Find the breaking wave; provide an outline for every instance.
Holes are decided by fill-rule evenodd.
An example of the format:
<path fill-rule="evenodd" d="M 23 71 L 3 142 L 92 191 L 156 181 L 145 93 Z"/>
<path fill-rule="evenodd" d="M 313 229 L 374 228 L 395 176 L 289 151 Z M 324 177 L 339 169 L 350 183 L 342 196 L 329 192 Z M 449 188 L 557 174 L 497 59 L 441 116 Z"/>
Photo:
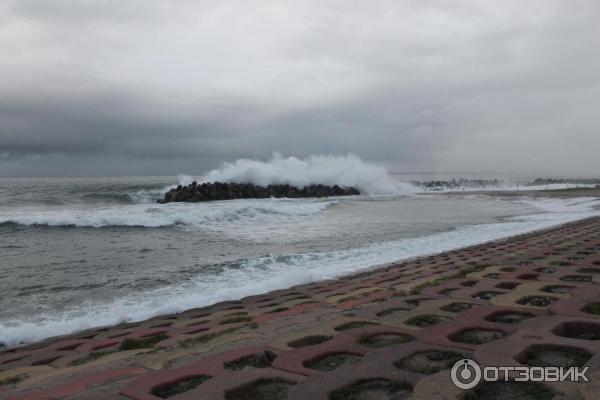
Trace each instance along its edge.
<path fill-rule="evenodd" d="M 172 285 L 151 291 L 135 291 L 131 295 L 116 299 L 110 303 L 83 302 L 75 308 L 64 312 L 51 312 L 28 318 L 0 321 L 0 343 L 11 346 L 26 342 L 33 342 L 52 336 L 70 333 L 88 328 L 125 322 L 133 322 L 163 314 L 178 312 L 195 307 L 205 306 L 219 301 L 239 299 L 245 296 L 258 294 L 299 284 L 342 276 L 383 264 L 423 255 L 441 252 L 533 231 L 600 214 L 595 208 L 600 204 L 596 198 L 583 198 L 575 200 L 532 200 L 527 203 L 539 209 L 538 213 L 509 218 L 503 222 L 462 226 L 455 229 L 426 236 L 372 244 L 364 247 L 328 252 L 311 252 L 300 254 L 267 255 L 250 259 L 241 259 L 226 266 L 217 275 L 203 274 L 182 284 Z"/>
<path fill-rule="evenodd" d="M 65 208 L 46 210 L 22 210 L 0 211 L 0 226 L 11 224 L 34 226 L 71 227 L 86 227 L 97 228 L 115 226 L 155 228 L 173 226 L 180 226 L 188 228 L 199 228 L 216 229 L 228 224 L 235 224 L 239 225 L 276 224 L 295 222 L 304 217 L 319 213 L 336 203 L 338 200 L 304 199 L 249 199 L 247 200 L 210 202 L 193 204 L 175 203 L 166 205 L 144 204 L 105 207 L 89 209 Z"/>
<path fill-rule="evenodd" d="M 275 152 L 272 157 L 266 161 L 247 159 L 239 159 L 234 162 L 226 162 L 220 168 L 212 170 L 196 179 L 201 182 L 216 182 L 214 181 L 241 183 L 251 183 L 256 185 L 265 186 L 272 184 L 287 184 L 299 187 L 315 184 L 349 186 L 355 187 L 364 194 L 371 195 L 388 195 L 402 193 L 402 185 L 394 181 L 383 167 L 365 162 L 359 157 L 351 154 L 345 156 L 323 155 L 313 155 L 303 159 L 292 157 L 286 158 Z M 194 178 L 188 175 L 180 175 L 180 184 L 190 184 Z"/>

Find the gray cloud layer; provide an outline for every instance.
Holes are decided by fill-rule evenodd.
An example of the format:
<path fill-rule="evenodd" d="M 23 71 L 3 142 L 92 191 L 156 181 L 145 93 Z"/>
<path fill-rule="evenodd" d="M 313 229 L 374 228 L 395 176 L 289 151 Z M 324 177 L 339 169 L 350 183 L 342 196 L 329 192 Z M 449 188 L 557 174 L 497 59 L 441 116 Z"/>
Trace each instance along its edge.
<path fill-rule="evenodd" d="M 0 69 L 0 175 L 149 174 L 199 173 L 223 161 L 244 157 L 266 157 L 275 150 L 292 155 L 352 152 L 400 171 L 485 171 L 593 175 L 600 169 L 600 114 L 596 111 L 600 94 L 600 3 L 593 0 L 487 1 L 279 1 L 213 1 L 13 0 L 0 3 L 0 47 L 3 53 Z"/>

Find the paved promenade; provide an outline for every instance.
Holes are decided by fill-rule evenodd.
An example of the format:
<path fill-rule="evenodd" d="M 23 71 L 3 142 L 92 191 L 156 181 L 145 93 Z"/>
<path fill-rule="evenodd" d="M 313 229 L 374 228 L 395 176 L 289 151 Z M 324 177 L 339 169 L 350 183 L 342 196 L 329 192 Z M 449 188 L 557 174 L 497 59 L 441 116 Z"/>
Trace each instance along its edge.
<path fill-rule="evenodd" d="M 482 399 L 600 399 L 600 218 L 593 218 L 553 229 L 414 260 L 340 279 L 314 283 L 132 324 L 96 329 L 0 352 L 0 399 L 142 400 L 183 399 L 271 400 Z M 483 366 L 590 366 L 589 383 L 486 383 L 466 392 L 451 384 L 449 368 L 461 358 L 472 358 Z"/>

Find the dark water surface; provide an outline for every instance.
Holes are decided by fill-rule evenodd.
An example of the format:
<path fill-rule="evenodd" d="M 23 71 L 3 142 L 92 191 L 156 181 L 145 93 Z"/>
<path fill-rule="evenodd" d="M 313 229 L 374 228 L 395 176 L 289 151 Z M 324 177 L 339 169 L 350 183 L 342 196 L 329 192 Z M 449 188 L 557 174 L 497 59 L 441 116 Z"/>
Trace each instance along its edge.
<path fill-rule="evenodd" d="M 0 179 L 0 343 L 11 345 L 94 326 L 139 319 L 318 279 L 328 278 L 403 258 L 444 250 L 587 216 L 591 212 L 587 204 L 564 204 L 557 200 L 537 205 L 517 200 L 509 202 L 483 196 L 454 197 L 408 193 L 404 195 L 381 197 L 356 196 L 333 199 L 284 199 L 238 200 L 196 204 L 156 204 L 155 200 L 171 185 L 177 184 L 177 178 L 38 178 Z"/>

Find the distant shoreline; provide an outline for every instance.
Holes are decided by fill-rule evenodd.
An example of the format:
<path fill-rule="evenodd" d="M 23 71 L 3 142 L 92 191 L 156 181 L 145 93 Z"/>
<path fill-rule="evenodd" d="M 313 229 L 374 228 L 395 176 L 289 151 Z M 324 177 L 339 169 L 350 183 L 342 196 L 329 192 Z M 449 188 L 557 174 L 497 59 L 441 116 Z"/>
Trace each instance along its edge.
<path fill-rule="evenodd" d="M 461 195 L 466 193 L 471 194 L 479 194 L 500 197 L 507 197 L 530 196 L 538 198 L 542 197 L 557 198 L 567 198 L 590 197 L 600 197 L 600 188 L 568 188 L 562 189 L 540 190 L 478 190 L 460 191 L 434 192 L 443 195 Z"/>

